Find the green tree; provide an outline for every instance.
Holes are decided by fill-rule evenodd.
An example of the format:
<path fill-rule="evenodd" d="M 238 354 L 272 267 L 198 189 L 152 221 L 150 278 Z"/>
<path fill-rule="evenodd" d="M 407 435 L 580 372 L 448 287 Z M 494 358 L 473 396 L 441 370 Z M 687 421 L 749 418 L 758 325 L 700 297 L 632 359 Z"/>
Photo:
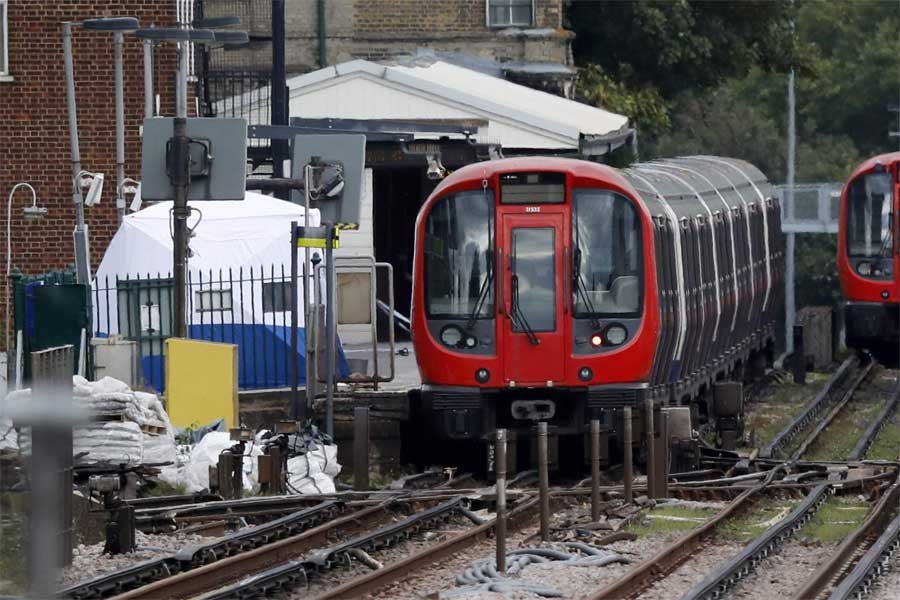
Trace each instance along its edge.
<path fill-rule="evenodd" d="M 617 81 L 631 88 L 655 87 L 664 98 L 670 98 L 684 91 L 714 86 L 728 78 L 741 76 L 754 66 L 783 71 L 791 63 L 789 20 L 790 4 L 784 0 L 768 2 L 750 2 L 738 0 L 699 1 L 675 0 L 596 1 L 591 0 L 568 0 L 567 5 L 568 27 L 576 33 L 573 49 L 577 65 L 596 64 Z"/>

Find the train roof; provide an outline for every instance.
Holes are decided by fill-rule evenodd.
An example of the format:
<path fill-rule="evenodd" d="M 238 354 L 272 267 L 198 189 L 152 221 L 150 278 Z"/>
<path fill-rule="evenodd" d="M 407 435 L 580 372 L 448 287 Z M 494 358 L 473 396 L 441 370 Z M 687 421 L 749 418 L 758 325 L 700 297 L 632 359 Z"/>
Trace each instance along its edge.
<path fill-rule="evenodd" d="M 441 182 L 432 195 L 439 195 L 445 190 L 474 179 L 490 178 L 499 173 L 534 171 L 564 171 L 578 177 L 591 178 L 628 192 L 644 204 L 652 215 L 667 215 L 669 210 L 661 203 L 662 198 L 678 219 L 704 217 L 735 210 L 774 196 L 774 191 L 763 173 L 750 163 L 739 159 L 699 155 L 657 160 L 646 163 L 639 163 L 622 170 L 598 163 L 578 159 L 540 156 L 507 158 L 476 163 L 460 168 Z"/>
<path fill-rule="evenodd" d="M 735 210 L 745 205 L 751 205 L 763 199 L 774 196 L 774 191 L 763 173 L 750 163 L 739 159 L 711 156 L 689 156 L 635 164 L 622 172 L 639 194 L 653 215 L 662 215 L 667 212 L 661 201 L 663 197 L 678 219 L 714 216 L 718 213 Z"/>
<path fill-rule="evenodd" d="M 892 152 L 874 156 L 866 160 L 857 167 L 852 173 L 848 179 L 848 182 L 862 174 L 874 170 L 877 164 L 881 164 L 886 166 L 900 161 L 900 152 Z"/>
<path fill-rule="evenodd" d="M 591 178 L 610 183 L 618 187 L 633 193 L 631 186 L 619 170 L 604 164 L 572 158 L 537 156 L 516 157 L 480 162 L 467 165 L 455 171 L 441 182 L 433 194 L 437 194 L 448 188 L 473 178 L 488 178 L 500 173 L 536 171 L 556 171 L 567 172 L 577 177 Z"/>

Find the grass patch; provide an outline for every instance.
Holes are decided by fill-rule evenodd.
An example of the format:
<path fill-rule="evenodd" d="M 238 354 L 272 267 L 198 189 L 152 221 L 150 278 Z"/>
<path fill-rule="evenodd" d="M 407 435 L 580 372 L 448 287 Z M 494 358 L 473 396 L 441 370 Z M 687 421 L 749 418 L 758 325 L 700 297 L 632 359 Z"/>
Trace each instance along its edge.
<path fill-rule="evenodd" d="M 27 577 L 26 549 L 27 522 L 24 514 L 9 511 L 4 508 L 0 517 L 0 595 L 20 595 L 25 592 Z"/>
<path fill-rule="evenodd" d="M 808 401 L 812 398 L 822 389 L 829 378 L 831 374 L 813 373 L 807 373 L 807 384 L 799 385 L 789 381 L 777 385 L 771 393 L 767 394 L 754 403 L 747 406 L 747 412 L 745 428 L 750 433 L 750 446 L 744 447 L 745 451 L 763 447 L 775 437 L 801 411 Z"/>
<path fill-rule="evenodd" d="M 878 435 L 869 449 L 866 456 L 867 459 L 876 460 L 896 460 L 900 459 L 900 410 L 895 410 L 890 420 Z"/>
<path fill-rule="evenodd" d="M 738 518 L 730 519 L 718 527 L 718 536 L 724 540 L 741 543 L 745 543 L 754 539 L 781 519 L 788 516 L 795 505 L 785 502 L 774 504 L 769 504 L 758 507 L 750 513 Z"/>
<path fill-rule="evenodd" d="M 874 419 L 883 406 L 883 397 L 860 390 L 854 397 L 835 418 L 807 452 L 805 458 L 809 460 L 842 460 L 847 459 L 858 441 L 862 436 L 872 419 Z"/>
<path fill-rule="evenodd" d="M 867 515 L 870 509 L 869 505 L 852 498 L 845 498 L 833 495 L 798 532 L 798 539 L 809 542 L 817 542 L 825 544 L 837 544 L 856 530 Z"/>
<path fill-rule="evenodd" d="M 185 495 L 189 493 L 186 483 L 179 483 L 174 485 L 170 483 L 161 480 L 155 479 L 152 485 L 145 488 L 141 492 L 142 497 L 154 497 L 176 495 Z"/>
<path fill-rule="evenodd" d="M 716 514 L 716 510 L 711 508 L 684 506 L 663 506 L 655 507 L 647 511 L 627 526 L 625 530 L 642 536 L 665 535 L 675 533 L 685 532 L 697 528 Z"/>

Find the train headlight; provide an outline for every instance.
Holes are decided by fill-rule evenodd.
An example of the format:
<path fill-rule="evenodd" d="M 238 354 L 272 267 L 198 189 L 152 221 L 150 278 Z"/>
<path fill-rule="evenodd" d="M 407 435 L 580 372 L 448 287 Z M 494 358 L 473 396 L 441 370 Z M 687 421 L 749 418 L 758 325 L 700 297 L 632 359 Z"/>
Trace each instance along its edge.
<path fill-rule="evenodd" d="M 465 341 L 465 344 L 467 348 L 473 348 L 476 346 L 477 342 L 476 338 L 472 336 L 468 336 Z"/>
<path fill-rule="evenodd" d="M 488 370 L 484 368 L 480 368 L 475 372 L 475 377 L 476 381 L 483 384 L 488 382 L 490 378 L 490 374 Z"/>
<path fill-rule="evenodd" d="M 590 340 L 592 346 L 595 347 L 599 347 L 603 344 L 603 340 L 602 336 L 598 333 L 597 333 L 593 335 L 592 336 Z"/>
<path fill-rule="evenodd" d="M 447 346 L 452 347 L 459 347 L 460 343 L 463 339 L 463 332 L 458 327 L 450 325 L 446 327 L 441 331 L 440 336 L 441 341 Z"/>
<path fill-rule="evenodd" d="M 591 368 L 586 366 L 582 366 L 578 372 L 578 376 L 580 380 L 586 382 L 590 381 L 593 377 L 593 372 Z"/>
<path fill-rule="evenodd" d="M 857 265 L 856 269 L 859 274 L 863 276 L 870 276 L 872 273 L 872 264 L 868 262 L 861 262 Z"/>
<path fill-rule="evenodd" d="M 624 343 L 627 338 L 627 331 L 622 325 L 615 324 L 608 327 L 605 331 L 605 337 L 608 344 L 614 346 Z"/>

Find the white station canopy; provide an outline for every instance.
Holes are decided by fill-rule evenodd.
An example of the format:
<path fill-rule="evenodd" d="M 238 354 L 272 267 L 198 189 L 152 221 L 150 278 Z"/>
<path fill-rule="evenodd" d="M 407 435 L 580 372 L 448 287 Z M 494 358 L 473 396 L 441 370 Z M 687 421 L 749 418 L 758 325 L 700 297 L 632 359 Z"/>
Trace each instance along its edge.
<path fill-rule="evenodd" d="M 328 67 L 289 79 L 290 115 L 294 117 L 432 122 L 446 124 L 475 123 L 473 138 L 479 143 L 498 144 L 504 149 L 559 151 L 578 151 L 586 155 L 599 155 L 625 143 L 632 134 L 628 117 L 511 82 L 501 78 L 432 58 L 421 58 L 404 65 L 383 65 L 364 60 L 356 60 Z M 246 95 L 244 102 L 226 99 L 222 105 L 246 107 L 243 116 L 252 124 L 265 124 L 270 100 L 254 93 Z"/>

